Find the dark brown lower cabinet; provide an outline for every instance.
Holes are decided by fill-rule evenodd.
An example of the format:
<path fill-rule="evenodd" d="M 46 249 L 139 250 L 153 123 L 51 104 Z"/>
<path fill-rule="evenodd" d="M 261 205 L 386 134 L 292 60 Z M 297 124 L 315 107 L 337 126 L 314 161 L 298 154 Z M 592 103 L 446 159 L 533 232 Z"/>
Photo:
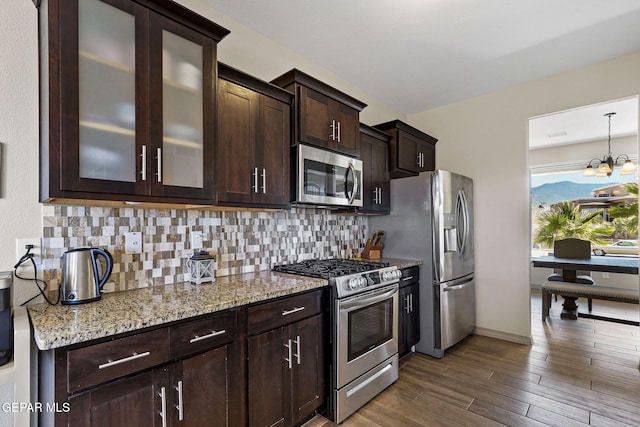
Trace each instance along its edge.
<path fill-rule="evenodd" d="M 398 349 L 399 355 L 402 356 L 410 352 L 412 346 L 416 345 L 420 339 L 420 318 L 419 295 L 419 266 L 401 269 L 402 277 L 400 282 L 399 297 L 399 308 Z"/>
<path fill-rule="evenodd" d="M 97 388 L 75 397 L 69 399 L 68 425 L 72 427 L 101 426 L 128 426 L 135 420 L 135 426 L 161 426 L 161 420 L 154 415 L 160 413 L 157 396 L 157 389 L 152 370 L 145 373 L 121 380 L 102 387 Z"/>
<path fill-rule="evenodd" d="M 229 354 L 227 345 L 193 357 L 94 389 L 70 399 L 69 426 L 87 427 L 106 426 L 113 427 L 124 426 L 183 426 L 196 427 L 237 425 L 229 416 L 232 412 L 229 407 L 230 401 L 228 393 L 230 386 Z"/>
<path fill-rule="evenodd" d="M 322 344 L 323 340 L 323 314 L 316 315 L 248 338 L 248 380 L 249 426 L 290 426 L 298 424 L 310 416 L 324 401 L 324 361 Z"/>
<path fill-rule="evenodd" d="M 39 352 L 39 401 L 49 404 L 58 403 L 59 411 L 42 411 L 39 421 L 41 426 L 104 427 L 155 426 L 165 427 L 234 426 L 246 426 L 245 359 L 246 361 L 244 310 L 232 309 L 173 324 L 168 326 L 95 342 Z"/>

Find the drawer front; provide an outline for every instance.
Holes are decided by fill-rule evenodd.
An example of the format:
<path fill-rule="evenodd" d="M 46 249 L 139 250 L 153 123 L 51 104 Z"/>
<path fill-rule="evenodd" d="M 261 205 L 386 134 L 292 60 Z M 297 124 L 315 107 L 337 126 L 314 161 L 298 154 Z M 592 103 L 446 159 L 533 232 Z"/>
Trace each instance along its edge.
<path fill-rule="evenodd" d="M 178 325 L 170 327 L 170 353 L 172 358 L 179 357 L 215 348 L 235 340 L 237 333 L 237 310 L 232 310 L 214 314 L 201 319 L 191 321 Z"/>
<path fill-rule="evenodd" d="M 169 336 L 167 327 L 156 331 L 145 332 L 135 335 L 85 347 L 69 351 L 67 355 L 68 383 L 68 392 L 71 393 L 157 365 L 169 361 Z"/>
<path fill-rule="evenodd" d="M 323 300 L 324 291 L 318 290 L 312 292 L 301 294 L 286 298 L 253 306 L 248 308 L 248 334 L 253 335 L 285 325 L 316 314 L 322 312 Z"/>
<path fill-rule="evenodd" d="M 411 267 L 405 268 L 401 270 L 402 274 L 399 285 L 400 288 L 419 282 L 419 266 L 415 266 Z"/>

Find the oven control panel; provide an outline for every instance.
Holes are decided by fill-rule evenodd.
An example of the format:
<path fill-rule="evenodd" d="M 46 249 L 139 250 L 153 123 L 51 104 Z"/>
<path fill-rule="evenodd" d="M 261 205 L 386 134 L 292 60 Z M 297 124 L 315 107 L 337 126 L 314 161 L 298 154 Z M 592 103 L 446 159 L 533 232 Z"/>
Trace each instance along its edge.
<path fill-rule="evenodd" d="M 394 266 L 376 270 L 348 275 L 335 278 L 337 291 L 339 298 L 378 288 L 384 286 L 398 282 L 402 275 L 401 271 Z"/>

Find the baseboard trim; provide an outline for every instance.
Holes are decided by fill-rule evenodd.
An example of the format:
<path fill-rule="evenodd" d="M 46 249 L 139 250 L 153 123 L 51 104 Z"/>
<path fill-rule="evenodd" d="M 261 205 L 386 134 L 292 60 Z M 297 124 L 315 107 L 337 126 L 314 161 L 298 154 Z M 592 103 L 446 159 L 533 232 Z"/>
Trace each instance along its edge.
<path fill-rule="evenodd" d="M 494 338 L 525 345 L 533 345 L 533 339 L 530 335 L 529 337 L 520 335 L 513 334 L 506 332 L 489 329 L 480 327 L 476 327 L 474 333 L 477 335 L 485 336 L 490 338 Z"/>

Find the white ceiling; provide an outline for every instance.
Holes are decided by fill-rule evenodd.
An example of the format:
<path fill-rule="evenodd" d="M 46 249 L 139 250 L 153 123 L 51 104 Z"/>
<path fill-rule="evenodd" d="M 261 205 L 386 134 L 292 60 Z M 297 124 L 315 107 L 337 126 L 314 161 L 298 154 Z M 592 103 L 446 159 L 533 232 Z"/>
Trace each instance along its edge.
<path fill-rule="evenodd" d="M 209 4 L 243 24 L 327 69 L 356 87 L 405 114 L 411 114 L 611 58 L 640 49 L 640 1 L 634 0 L 318 0 L 204 0 Z"/>
<path fill-rule="evenodd" d="M 569 110 L 532 118 L 529 121 L 529 149 L 536 149 L 553 146 L 571 144 L 597 140 L 604 140 L 608 139 L 609 125 L 608 118 L 604 115 L 612 112 L 617 114 L 611 116 L 611 139 L 638 134 L 638 97 L 633 97 Z"/>

